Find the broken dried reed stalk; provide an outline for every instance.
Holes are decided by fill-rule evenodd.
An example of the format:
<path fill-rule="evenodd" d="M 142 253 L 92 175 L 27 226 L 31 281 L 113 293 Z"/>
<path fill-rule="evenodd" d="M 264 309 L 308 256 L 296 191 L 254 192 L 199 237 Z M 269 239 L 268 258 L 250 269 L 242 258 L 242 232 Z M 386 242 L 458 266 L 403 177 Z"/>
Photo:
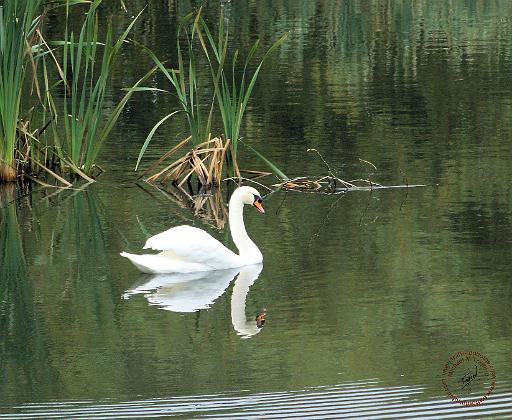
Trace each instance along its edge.
<path fill-rule="evenodd" d="M 30 129 L 30 120 L 25 121 L 20 119 L 18 123 L 17 130 L 18 142 L 15 150 L 16 166 L 18 174 L 29 179 L 38 184 L 45 187 L 55 187 L 68 188 L 72 186 L 64 177 L 58 174 L 59 170 L 59 162 L 55 152 L 52 148 L 42 144 L 39 139 L 40 136 L 49 124 L 47 124 L 40 129 L 34 130 Z M 56 185 L 47 183 L 52 179 L 58 183 Z"/>
<path fill-rule="evenodd" d="M 320 177 L 299 177 L 273 185 L 272 186 L 287 190 L 291 190 L 303 192 L 319 192 L 329 194 L 336 194 L 343 193 L 350 190 L 366 190 L 379 187 L 382 187 L 382 185 L 366 179 L 358 179 L 347 181 L 331 175 Z"/>
<path fill-rule="evenodd" d="M 164 185 L 170 182 L 181 189 L 186 182 L 189 186 L 194 175 L 197 179 L 201 191 L 205 192 L 216 186 L 220 185 L 227 150 L 230 148 L 230 139 L 224 140 L 218 137 L 215 137 L 197 145 L 183 156 L 169 164 L 162 169 L 147 178 L 145 182 L 152 183 L 159 182 Z M 192 137 L 188 137 L 156 161 L 145 173 L 152 171 L 191 141 Z M 237 176 L 240 176 L 240 171 L 235 160 L 233 163 Z"/>
<path fill-rule="evenodd" d="M 232 169 L 236 176 L 224 180 L 231 180 L 240 182 L 247 179 L 255 183 L 254 178 L 270 175 L 270 172 L 250 171 L 241 171 L 235 158 L 227 162 L 228 151 L 232 151 L 232 143 L 229 138 L 225 140 L 220 137 L 210 138 L 206 141 L 195 146 L 180 158 L 173 160 L 173 155 L 193 141 L 192 135 L 176 145 L 162 156 L 143 172 L 144 174 L 153 173 L 145 181 L 155 187 L 169 194 L 169 197 L 192 209 L 195 215 L 200 217 L 217 228 L 223 228 L 227 219 L 227 210 L 221 194 L 221 183 L 223 179 L 223 173 L 229 173 Z M 242 177 L 241 173 L 245 174 L 252 179 Z M 195 191 L 193 185 L 197 183 Z M 164 165 L 165 167 L 157 169 Z"/>
<path fill-rule="evenodd" d="M 317 149 L 307 149 L 307 152 L 315 152 L 327 168 L 328 175 L 320 177 L 298 177 L 275 184 L 273 186 L 287 190 L 291 190 L 303 192 L 318 192 L 326 194 L 338 194 L 353 190 L 369 190 L 383 186 L 381 184 L 365 179 L 360 178 L 347 181 L 339 178 L 321 154 Z M 378 169 L 371 162 L 360 159 L 360 161 L 371 166 L 375 169 Z"/>

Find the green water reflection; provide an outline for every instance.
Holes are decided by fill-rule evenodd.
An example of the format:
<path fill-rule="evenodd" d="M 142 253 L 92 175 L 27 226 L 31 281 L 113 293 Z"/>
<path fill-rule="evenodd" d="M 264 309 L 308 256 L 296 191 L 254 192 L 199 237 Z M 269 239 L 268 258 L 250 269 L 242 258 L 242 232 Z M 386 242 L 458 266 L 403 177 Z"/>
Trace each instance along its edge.
<path fill-rule="evenodd" d="M 147 237 L 179 223 L 193 223 L 229 244 L 226 230 L 217 230 L 193 217 L 190 210 L 137 187 L 131 170 L 140 146 L 152 125 L 176 105 L 172 97 L 141 95 L 128 106 L 100 164 L 108 169 L 99 182 L 80 191 L 36 192 L 14 201 L 15 193 L 2 191 L 0 215 L 0 402 L 5 409 L 19 403 L 49 400 L 126 399 L 245 390 L 271 392 L 375 378 L 384 386 L 425 385 L 427 396 L 444 396 L 440 380 L 443 366 L 453 352 L 472 350 L 486 354 L 496 369 L 498 389 L 512 380 L 512 366 L 509 355 L 512 328 L 508 315 L 512 297 L 512 210 L 511 187 L 512 3 L 505 1 L 410 2 L 394 1 L 281 1 L 224 2 L 236 42 L 243 46 L 260 37 L 267 45 L 284 31 L 290 31 L 289 41 L 269 61 L 258 81 L 243 130 L 244 137 L 292 176 L 326 174 L 324 164 L 305 149 L 315 146 L 344 178 L 369 177 L 384 184 L 421 183 L 428 187 L 331 196 L 280 192 L 268 197 L 265 217 L 247 211 L 246 226 L 265 256 L 262 272 L 252 284 L 229 279 L 197 312 L 170 311 L 149 303 L 157 289 L 122 298 L 139 281 L 139 273 L 117 254 L 122 250 L 138 251 Z M 172 0 L 164 5 L 151 1 L 134 36 L 140 41 L 154 46 L 161 58 L 172 58 L 176 19 L 197 3 Z M 130 85 L 149 65 L 134 51 L 126 50 L 123 67 L 113 80 L 118 87 Z M 245 340 L 233 315 L 234 311 L 251 323 L 262 307 L 268 310 L 265 328 Z M 157 157 L 184 129 L 178 119 L 160 134 L 149 154 Z M 114 2 L 107 7 L 121 28 L 125 19 Z M 209 2 L 204 10 L 213 22 L 221 7 Z M 258 161 L 246 153 L 242 166 L 263 169 Z M 237 295 L 245 293 L 245 307 L 237 306 Z M 358 158 L 373 162 L 377 171 L 361 163 Z M 133 11 L 143 7 L 143 2 L 133 1 Z M 161 88 L 162 79 L 156 77 L 151 83 Z"/>

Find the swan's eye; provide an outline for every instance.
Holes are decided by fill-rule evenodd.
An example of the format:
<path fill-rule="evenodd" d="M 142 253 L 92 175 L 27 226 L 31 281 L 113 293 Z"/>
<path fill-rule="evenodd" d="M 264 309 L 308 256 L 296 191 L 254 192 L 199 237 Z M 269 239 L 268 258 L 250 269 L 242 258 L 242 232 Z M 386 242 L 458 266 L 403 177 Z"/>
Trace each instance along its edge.
<path fill-rule="evenodd" d="M 254 195 L 254 197 L 253 206 L 257 208 L 257 210 L 261 213 L 265 213 L 265 211 L 262 205 L 262 200 L 260 196 L 256 195 Z"/>

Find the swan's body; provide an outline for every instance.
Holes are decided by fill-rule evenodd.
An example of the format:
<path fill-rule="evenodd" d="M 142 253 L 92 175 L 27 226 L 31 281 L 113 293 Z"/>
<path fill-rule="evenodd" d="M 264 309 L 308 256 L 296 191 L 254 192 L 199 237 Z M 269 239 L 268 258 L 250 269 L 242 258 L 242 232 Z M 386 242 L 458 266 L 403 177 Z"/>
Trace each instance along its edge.
<path fill-rule="evenodd" d="M 247 265 L 261 263 L 263 258 L 259 249 L 249 237 L 245 229 L 243 218 L 243 208 L 245 203 L 255 206 L 260 212 L 264 212 L 261 202 L 261 197 L 257 190 L 251 187 L 243 186 L 234 191 L 229 203 L 229 222 L 232 239 L 239 250 L 239 255 L 234 253 L 206 232 L 194 227 L 185 225 L 175 227 L 149 238 L 143 248 L 162 251 L 158 254 L 135 255 L 123 252 L 119 255 L 128 258 L 141 271 L 147 273 L 187 273 L 235 268 Z"/>

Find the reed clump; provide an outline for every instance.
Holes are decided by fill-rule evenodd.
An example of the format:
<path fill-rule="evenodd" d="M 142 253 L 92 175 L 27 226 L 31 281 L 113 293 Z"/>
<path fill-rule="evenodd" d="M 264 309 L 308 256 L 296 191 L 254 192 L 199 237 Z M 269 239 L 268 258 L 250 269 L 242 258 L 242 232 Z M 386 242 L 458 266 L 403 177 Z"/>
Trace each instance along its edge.
<path fill-rule="evenodd" d="M 278 39 L 266 50 L 253 71 L 250 70 L 260 46 L 259 39 L 249 48 L 245 60 L 241 60 L 240 51 L 236 48 L 230 58 L 229 53 L 229 32 L 222 12 L 219 19 L 218 34 L 216 38 L 211 31 L 199 12 L 195 22 L 198 38 L 209 65 L 215 94 L 214 94 L 222 120 L 224 131 L 224 136 L 232 140 L 232 147 L 227 156 L 228 170 L 233 177 L 235 169 L 231 162 L 236 162 L 241 129 L 244 115 L 255 84 L 262 67 L 267 57 L 281 45 L 289 35 L 286 33 Z M 241 76 L 237 79 L 237 72 L 241 70 Z"/>
<path fill-rule="evenodd" d="M 178 29 L 176 48 L 177 52 L 177 64 L 175 68 L 168 68 L 148 47 L 140 46 L 151 58 L 170 84 L 170 91 L 174 92 L 179 101 L 181 111 L 187 119 L 190 136 L 161 157 L 145 172 L 152 171 L 185 146 L 193 148 L 186 150 L 185 154 L 173 160 L 162 169 L 147 178 L 147 182 L 154 183 L 158 180 L 164 184 L 170 180 L 176 187 L 181 188 L 187 184 L 191 193 L 192 176 L 198 182 L 198 194 L 219 186 L 224 172 L 227 176 L 240 178 L 241 174 L 237 159 L 238 146 L 244 114 L 258 76 L 264 62 L 268 56 L 284 42 L 286 34 L 277 40 L 263 55 L 252 71 L 250 70 L 260 47 L 259 40 L 254 43 L 247 53 L 244 61 L 240 60 L 241 54 L 237 48 L 230 56 L 229 49 L 229 35 L 224 16 L 220 16 L 216 36 L 209 28 L 200 11 L 184 17 Z M 150 132 L 141 148 L 135 168 L 137 170 L 143 156 L 157 129 L 167 120 L 179 112 L 175 111 L 168 114 L 158 121 Z M 222 121 L 223 133 L 211 139 L 211 128 L 216 117 Z M 198 64 L 206 60 L 209 69 L 209 75 L 199 77 Z M 207 99 L 201 97 L 205 91 L 212 92 L 212 97 Z M 253 176 L 268 174 L 268 172 L 251 171 Z M 265 163 L 270 163 L 260 155 Z"/>
<path fill-rule="evenodd" d="M 0 7 L 0 181 L 12 181 L 16 180 L 18 169 L 15 157 L 15 151 L 18 139 L 18 124 L 21 111 L 21 101 L 23 94 L 23 84 L 30 65 L 32 53 L 31 45 L 35 36 L 36 29 L 41 22 L 37 14 L 41 1 L 37 0 L 26 1 L 18 0 L 10 0 L 3 3 Z"/>
<path fill-rule="evenodd" d="M 164 185 L 169 182 L 181 189 L 186 182 L 191 187 L 193 174 L 204 191 L 219 185 L 222 179 L 222 174 L 225 158 L 230 146 L 230 140 L 224 140 L 221 138 L 215 137 L 197 145 L 182 156 L 152 175 L 146 178 L 146 182 L 153 183 L 158 181 Z M 189 137 L 181 142 L 158 160 L 148 171 L 152 170 L 153 168 L 179 151 L 191 142 L 192 137 Z M 238 175 L 239 173 L 238 168 L 236 168 Z"/>
<path fill-rule="evenodd" d="M 61 169 L 69 169 L 71 173 L 88 181 L 93 181 L 94 172 L 98 167 L 95 162 L 102 147 L 116 123 L 124 107 L 141 82 L 149 76 L 147 75 L 134 85 L 105 117 L 104 114 L 108 84 L 114 64 L 127 37 L 142 12 L 138 13 L 124 31 L 118 38 L 114 38 L 111 22 L 108 21 L 105 38 L 100 40 L 98 22 L 98 8 L 103 0 L 95 0 L 90 4 L 83 24 L 78 34 L 70 31 L 66 25 L 62 50 L 62 63 L 58 65 L 64 87 L 64 97 L 61 113 L 56 108 L 51 97 L 48 102 L 56 115 L 62 115 L 64 123 L 64 141 L 56 130 L 54 130 L 54 142 L 61 164 Z M 67 8 L 67 17 L 70 9 Z"/>
<path fill-rule="evenodd" d="M 129 34 L 142 12 L 137 14 L 119 37 L 114 36 L 111 22 L 107 24 L 105 36 L 100 38 L 98 11 L 103 0 L 82 1 L 69 0 L 45 3 L 40 0 L 9 0 L 0 5 L 0 181 L 31 180 L 45 186 L 71 186 L 74 181 L 81 179 L 91 182 L 102 170 L 96 163 L 100 151 L 128 100 L 139 87 L 156 69 L 151 70 L 129 89 L 113 109 L 106 113 L 109 81 L 116 60 Z M 44 36 L 44 17 L 49 7 L 65 7 L 64 17 L 66 21 L 64 32 L 58 40 L 46 40 Z M 85 7 L 84 20 L 79 30 L 75 32 L 68 29 L 70 7 Z M 38 102 L 28 113 L 22 114 L 22 98 L 29 97 L 36 91 Z M 54 97 L 56 89 L 60 89 L 64 97 L 58 100 Z M 31 84 L 25 82 L 30 72 L 33 80 Z M 39 122 L 40 128 L 32 128 Z"/>

